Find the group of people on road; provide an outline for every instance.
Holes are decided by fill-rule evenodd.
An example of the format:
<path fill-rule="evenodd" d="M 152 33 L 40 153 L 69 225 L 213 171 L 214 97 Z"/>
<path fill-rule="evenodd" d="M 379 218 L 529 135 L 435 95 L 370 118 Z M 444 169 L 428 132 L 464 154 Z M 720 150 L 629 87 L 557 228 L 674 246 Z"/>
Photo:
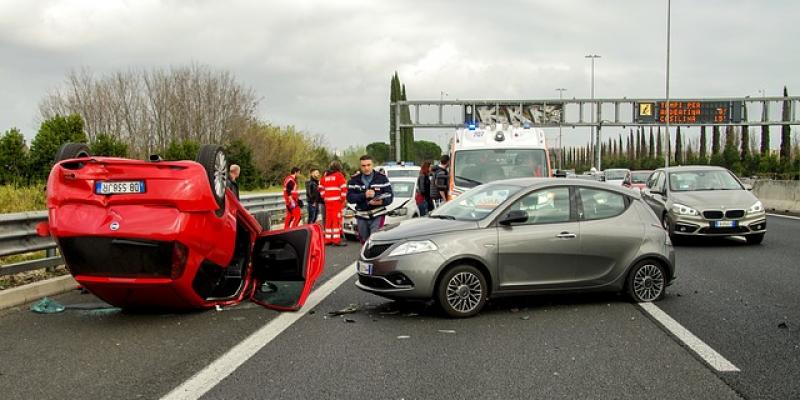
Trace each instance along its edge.
<path fill-rule="evenodd" d="M 306 184 L 306 194 L 308 217 L 306 223 L 315 223 L 320 216 L 323 222 L 325 244 L 345 246 L 343 227 L 343 214 L 347 203 L 354 204 L 358 235 L 362 243 L 366 241 L 372 233 L 383 226 L 388 211 L 386 207 L 393 202 L 393 194 L 390 181 L 384 174 L 374 170 L 374 162 L 371 156 L 365 155 L 360 158 L 360 170 L 346 180 L 341 165 L 338 161 L 331 162 L 328 169 L 322 175 L 317 167 L 309 170 L 309 180 Z M 285 230 L 299 225 L 302 213 L 303 203 L 299 196 L 297 177 L 300 169 L 294 166 L 284 179 L 282 187 L 283 198 L 287 209 L 284 225 Z"/>
<path fill-rule="evenodd" d="M 426 161 L 422 164 L 419 175 L 417 179 L 417 192 L 414 196 L 421 216 L 424 216 L 448 200 L 449 192 L 449 167 L 450 159 L 449 155 L 443 155 L 440 159 L 438 165 L 431 166 L 432 162 Z"/>
<path fill-rule="evenodd" d="M 316 223 L 319 217 L 323 222 L 325 244 L 345 246 L 343 227 L 343 214 L 348 202 L 354 205 L 358 237 L 362 244 L 376 231 L 384 225 L 388 209 L 394 198 L 391 183 L 384 173 L 375 170 L 374 161 L 371 156 L 365 155 L 359 158 L 359 171 L 346 180 L 341 165 L 338 161 L 332 161 L 323 175 L 318 168 L 310 168 L 309 179 L 305 184 L 307 207 L 307 224 Z M 448 155 L 443 155 L 437 165 L 431 166 L 431 162 L 427 161 L 422 165 L 418 179 L 415 199 L 422 217 L 448 200 L 449 177 L 448 172 L 450 159 Z M 289 229 L 300 225 L 304 203 L 300 197 L 298 178 L 300 168 L 292 167 L 282 184 L 282 194 L 286 209 L 284 229 Z M 237 179 L 240 174 L 240 166 L 233 164 L 229 170 L 228 185 L 238 199 L 239 193 Z"/>

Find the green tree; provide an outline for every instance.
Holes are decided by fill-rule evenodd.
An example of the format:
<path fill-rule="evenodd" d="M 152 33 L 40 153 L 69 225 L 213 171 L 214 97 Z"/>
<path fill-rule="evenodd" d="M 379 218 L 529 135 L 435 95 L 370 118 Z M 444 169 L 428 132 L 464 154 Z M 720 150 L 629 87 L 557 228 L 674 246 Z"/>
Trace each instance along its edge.
<path fill-rule="evenodd" d="M 683 164 L 683 151 L 681 130 L 679 125 L 676 130 L 675 151 L 674 160 L 677 165 Z"/>
<path fill-rule="evenodd" d="M 189 139 L 183 139 L 185 140 L 174 141 L 170 142 L 164 153 L 163 158 L 168 161 L 191 160 L 195 160 L 197 156 L 200 146 L 200 144 L 193 140 Z"/>
<path fill-rule="evenodd" d="M 723 166 L 738 174 L 741 174 L 741 169 L 740 155 L 737 146 L 733 126 L 728 126 L 726 130 L 725 146 L 722 155 Z"/>
<path fill-rule="evenodd" d="M 260 183 L 260 175 L 253 164 L 252 157 L 252 151 L 243 140 L 234 138 L 226 148 L 226 154 L 229 165 L 238 164 L 240 168 L 240 175 L 236 180 L 241 190 L 252 190 L 262 186 Z"/>
<path fill-rule="evenodd" d="M 440 146 L 434 142 L 421 140 L 414 142 L 414 151 L 415 149 L 414 162 L 418 165 L 425 161 L 432 161 L 434 162 L 440 158 L 442 154 L 442 150 Z"/>
<path fill-rule="evenodd" d="M 374 142 L 366 145 L 366 152 L 373 157 L 376 163 L 382 164 L 388 160 L 392 158 L 392 156 L 390 153 L 391 149 L 390 145 L 382 142 Z"/>
<path fill-rule="evenodd" d="M 661 130 L 659 125 L 657 132 L 656 141 L 657 139 L 657 157 L 660 157 L 663 162 L 664 152 L 664 146 L 663 142 L 661 135 Z"/>
<path fill-rule="evenodd" d="M 91 154 L 95 155 L 115 157 L 121 157 L 125 158 L 129 156 L 128 145 L 119 140 L 114 136 L 107 134 L 98 134 L 90 144 L 90 150 Z"/>
<path fill-rule="evenodd" d="M 31 145 L 28 171 L 33 180 L 45 180 L 53 164 L 54 158 L 58 150 L 62 144 L 70 142 L 83 143 L 87 141 L 82 118 L 78 115 L 63 116 L 57 115 L 42 122 L 40 128 Z"/>
<path fill-rule="evenodd" d="M 655 152 L 655 148 L 654 135 L 652 127 L 652 125 L 649 130 L 649 146 L 648 150 L 649 158 L 652 159 L 656 157 Z"/>
<path fill-rule="evenodd" d="M 23 135 L 18 129 L 12 128 L 4 133 L 0 140 L 0 184 L 19 184 L 26 180 L 27 149 Z"/>

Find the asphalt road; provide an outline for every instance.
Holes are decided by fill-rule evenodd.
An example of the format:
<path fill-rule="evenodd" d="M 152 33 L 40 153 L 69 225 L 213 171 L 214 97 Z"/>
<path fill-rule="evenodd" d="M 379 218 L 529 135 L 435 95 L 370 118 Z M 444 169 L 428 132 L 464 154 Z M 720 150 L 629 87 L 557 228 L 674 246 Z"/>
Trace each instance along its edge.
<path fill-rule="evenodd" d="M 718 373 L 639 307 L 616 295 L 579 295 L 512 298 L 492 301 L 479 316 L 465 320 L 444 319 L 426 303 L 399 304 L 356 290 L 351 277 L 311 312 L 297 321 L 206 394 L 206 399 L 293 398 L 628 398 L 781 399 L 800 398 L 800 300 L 796 295 L 800 281 L 800 221 L 770 216 L 768 236 L 761 246 L 748 246 L 735 239 L 697 242 L 677 249 L 678 280 L 658 306 L 742 371 Z M 171 390 L 279 314 L 247 303 L 230 310 L 183 314 L 141 315 L 73 310 L 53 315 L 36 315 L 24 309 L 0 313 L 0 392 L 4 398 L 158 398 Z M 346 267 L 356 258 L 357 245 L 329 249 L 326 278 Z M 65 304 L 83 304 L 97 302 L 92 296 L 72 293 L 57 298 Z M 326 313 L 356 304 L 358 312 L 339 317 Z"/>

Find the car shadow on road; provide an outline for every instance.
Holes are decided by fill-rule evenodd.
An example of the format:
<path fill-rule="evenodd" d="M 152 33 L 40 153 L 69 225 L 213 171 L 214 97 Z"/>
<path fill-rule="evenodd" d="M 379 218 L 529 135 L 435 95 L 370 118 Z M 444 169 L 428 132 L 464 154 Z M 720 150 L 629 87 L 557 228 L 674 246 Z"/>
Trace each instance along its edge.
<path fill-rule="evenodd" d="M 623 295 L 616 293 L 575 293 L 571 294 L 518 296 L 501 297 L 489 300 L 482 311 L 477 316 L 489 314 L 509 312 L 514 313 L 559 307 L 593 306 L 601 304 L 610 304 L 615 303 L 630 304 L 629 300 Z M 426 317 L 442 319 L 449 319 L 433 301 L 387 301 L 380 303 L 351 304 L 347 309 L 329 311 L 328 318 L 339 317 L 347 319 L 349 314 L 362 314 L 370 318 L 391 319 L 403 319 L 417 317 Z M 340 314 L 336 312 L 344 311 Z"/>
<path fill-rule="evenodd" d="M 684 247 L 688 248 L 709 247 L 752 247 L 756 248 L 759 246 L 749 245 L 744 237 L 740 236 L 726 237 L 701 237 L 693 237 L 689 239 L 684 239 L 674 244 L 675 248 L 680 248 Z"/>

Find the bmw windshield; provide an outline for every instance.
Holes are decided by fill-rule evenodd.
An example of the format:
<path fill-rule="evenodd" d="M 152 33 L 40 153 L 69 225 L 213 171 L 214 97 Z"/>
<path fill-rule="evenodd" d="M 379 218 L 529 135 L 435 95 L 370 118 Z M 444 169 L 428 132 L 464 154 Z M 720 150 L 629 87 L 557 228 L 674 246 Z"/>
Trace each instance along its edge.
<path fill-rule="evenodd" d="M 743 190 L 742 186 L 739 182 L 731 173 L 726 170 L 701 170 L 697 171 L 690 171 L 670 172 L 670 190 L 675 192 L 690 191 L 725 190 Z"/>
<path fill-rule="evenodd" d="M 430 214 L 431 218 L 449 219 L 465 221 L 477 221 L 483 219 L 495 210 L 499 205 L 503 203 L 511 196 L 522 189 L 517 185 L 499 184 L 495 185 L 485 185 L 466 192 L 462 195 L 438 208 Z"/>
<path fill-rule="evenodd" d="M 545 150 L 541 149 L 479 149 L 475 150 L 460 150 L 455 152 L 455 160 L 453 164 L 454 182 L 456 186 L 468 188 L 503 179 L 527 177 L 544 177 L 549 176 Z"/>

